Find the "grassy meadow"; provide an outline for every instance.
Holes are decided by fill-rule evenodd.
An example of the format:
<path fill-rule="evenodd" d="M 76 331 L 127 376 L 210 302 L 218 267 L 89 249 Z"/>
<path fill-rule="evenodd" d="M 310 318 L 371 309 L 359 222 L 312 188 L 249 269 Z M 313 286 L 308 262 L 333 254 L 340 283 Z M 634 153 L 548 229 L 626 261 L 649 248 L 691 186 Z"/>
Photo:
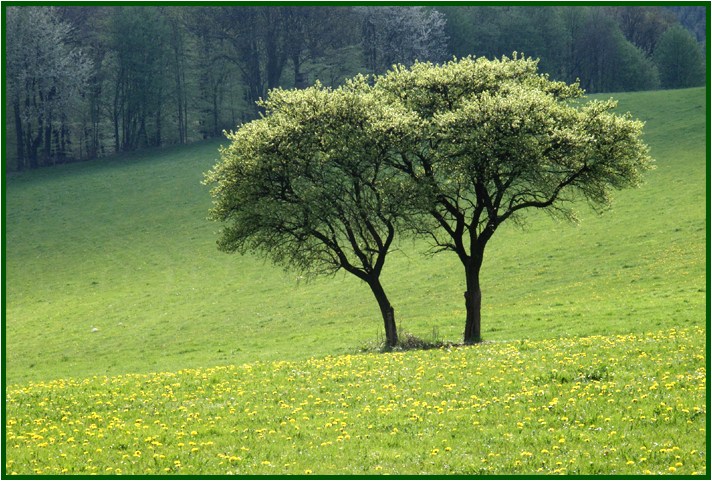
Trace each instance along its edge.
<path fill-rule="evenodd" d="M 222 254 L 215 247 L 217 225 L 206 221 L 210 198 L 201 176 L 216 162 L 218 142 L 208 142 L 11 175 L 6 180 L 6 290 L 5 295 L 6 471 L 22 474 L 333 474 L 429 473 L 448 474 L 689 474 L 706 472 L 706 161 L 705 89 L 616 94 L 622 110 L 646 121 L 646 139 L 658 164 L 640 189 L 617 192 L 612 209 L 600 216 L 580 205 L 580 225 L 559 222 L 537 212 L 529 215 L 525 226 L 504 225 L 489 244 L 483 269 L 483 344 L 467 348 L 386 354 L 356 354 L 379 338 L 382 327 L 378 308 L 367 287 L 348 275 L 307 280 L 256 257 Z M 427 244 L 404 239 L 387 261 L 383 278 L 401 330 L 425 339 L 460 340 L 464 326 L 463 272 L 453 255 L 423 256 Z"/>
<path fill-rule="evenodd" d="M 354 474 L 589 474 L 702 474 L 706 473 L 704 328 L 691 328 L 639 334 L 493 343 L 475 347 L 402 353 L 331 356 L 300 361 L 274 361 L 165 372 L 32 383 L 11 388 L 7 394 L 10 411 L 7 421 L 7 471 L 34 475 L 115 474 Z"/>

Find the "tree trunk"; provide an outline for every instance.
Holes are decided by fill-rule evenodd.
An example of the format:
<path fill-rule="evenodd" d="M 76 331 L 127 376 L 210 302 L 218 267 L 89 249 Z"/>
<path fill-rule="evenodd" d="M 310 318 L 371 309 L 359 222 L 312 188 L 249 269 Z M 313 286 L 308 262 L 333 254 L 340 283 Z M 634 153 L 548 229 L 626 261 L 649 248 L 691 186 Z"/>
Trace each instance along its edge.
<path fill-rule="evenodd" d="M 42 155 L 43 159 L 42 161 L 43 165 L 50 165 L 50 163 L 55 164 L 55 163 L 52 157 L 51 147 L 52 133 L 52 124 L 51 111 L 48 116 L 43 139 L 44 143 L 42 151 Z"/>
<path fill-rule="evenodd" d="M 481 342 L 481 290 L 478 286 L 478 288 L 466 291 L 464 294 L 466 307 L 466 323 L 464 335 L 464 344 L 472 344 Z"/>
<path fill-rule="evenodd" d="M 25 164 L 24 136 L 23 131 L 23 127 L 20 109 L 19 100 L 15 99 L 13 103 L 13 107 L 15 124 L 17 148 L 17 167 L 19 171 L 24 170 Z"/>
<path fill-rule="evenodd" d="M 397 330 L 395 322 L 394 311 L 378 278 L 369 282 L 369 285 L 379 305 L 384 323 L 385 334 L 387 346 L 394 347 L 398 344 L 398 339 Z"/>
<path fill-rule="evenodd" d="M 481 300 L 482 296 L 481 291 L 479 275 L 482 262 L 482 256 L 473 255 L 470 260 L 466 269 L 466 276 L 467 290 L 464 294 L 466 310 L 466 322 L 464 334 L 464 344 L 472 344 L 481 342 Z"/>
<path fill-rule="evenodd" d="M 301 66 L 300 55 L 298 53 L 292 56 L 292 60 L 294 67 L 294 83 L 295 88 L 300 89 L 304 89 L 308 86 L 307 81 L 306 74 L 300 71 Z"/>

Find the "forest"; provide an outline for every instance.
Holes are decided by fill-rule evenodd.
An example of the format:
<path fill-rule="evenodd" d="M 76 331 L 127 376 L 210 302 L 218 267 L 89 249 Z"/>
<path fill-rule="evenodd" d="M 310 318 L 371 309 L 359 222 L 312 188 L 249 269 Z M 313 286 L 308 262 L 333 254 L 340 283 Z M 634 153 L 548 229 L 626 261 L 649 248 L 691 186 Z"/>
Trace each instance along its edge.
<path fill-rule="evenodd" d="M 115 6 L 4 6 L 5 46 L 5 171 L 17 171 L 101 157 L 117 153 L 215 138 L 260 114 L 257 102 L 273 88 L 304 88 L 318 80 L 323 86 L 336 86 L 357 73 L 380 74 L 395 64 L 411 65 L 415 60 L 437 63 L 470 55 L 492 58 L 517 52 L 540 60 L 539 68 L 553 79 L 579 83 L 589 93 L 683 88 L 705 84 L 706 7 L 702 6 L 408 6 Z"/>

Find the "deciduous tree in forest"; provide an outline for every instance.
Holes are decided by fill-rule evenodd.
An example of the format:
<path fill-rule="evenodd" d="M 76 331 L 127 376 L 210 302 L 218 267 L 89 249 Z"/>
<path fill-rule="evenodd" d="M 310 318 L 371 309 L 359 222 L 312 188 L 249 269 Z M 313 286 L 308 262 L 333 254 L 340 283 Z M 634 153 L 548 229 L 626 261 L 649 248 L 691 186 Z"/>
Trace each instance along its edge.
<path fill-rule="evenodd" d="M 114 132 L 115 151 L 130 151 L 145 146 L 161 146 L 167 93 L 169 86 L 167 64 L 171 55 L 168 49 L 170 42 L 170 29 L 164 17 L 155 9 L 137 6 L 123 6 L 111 11 L 108 28 L 108 44 L 113 64 L 110 109 Z"/>
<path fill-rule="evenodd" d="M 317 85 L 303 90 L 273 90 L 262 106 L 266 109 L 263 117 L 246 124 L 228 136 L 232 143 L 221 151 L 221 161 L 205 178 L 213 186 L 214 207 L 210 217 L 226 224 L 220 235 L 219 247 L 226 252 L 256 251 L 286 267 L 313 274 L 332 274 L 342 269 L 367 283 L 379 305 L 389 346 L 395 346 L 398 341 L 393 309 L 382 285 L 380 276 L 388 253 L 393 247 L 397 229 L 409 216 L 413 194 L 408 189 L 409 181 L 403 183 L 386 161 L 395 150 L 404 148 L 414 140 L 416 117 L 395 105 L 384 104 L 369 88 L 364 77 L 357 78 L 334 90 Z"/>
<path fill-rule="evenodd" d="M 465 303 L 467 315 L 464 336 L 466 344 L 480 341 L 482 291 L 480 277 L 486 247 L 503 222 L 520 217 L 525 209 L 543 209 L 552 214 L 572 219 L 571 203 L 578 198 L 586 199 L 592 206 L 603 210 L 609 203 L 611 190 L 639 185 L 642 173 L 652 165 L 647 146 L 641 140 L 643 123 L 613 112 L 615 101 L 580 102 L 583 92 L 578 85 L 552 81 L 537 71 L 537 60 L 518 57 L 495 60 L 467 58 L 438 66 L 428 63 L 416 63 L 410 68 L 400 66 L 376 79 L 374 89 L 386 103 L 403 107 L 420 119 L 420 136 L 411 149 L 389 157 L 391 165 L 423 188 L 419 191 L 429 197 L 421 206 L 434 222 L 422 220 L 411 226 L 415 231 L 430 238 L 436 251 L 450 251 L 457 255 L 463 266 L 466 280 Z"/>
<path fill-rule="evenodd" d="M 657 72 L 653 64 L 640 49 L 627 41 L 618 26 L 614 17 L 607 11 L 599 8 L 589 8 L 583 12 L 583 22 L 575 32 L 572 39 L 573 51 L 572 63 L 573 67 L 571 79 L 580 78 L 583 85 L 587 90 L 602 92 L 655 89 L 658 85 Z M 577 7 L 567 7 L 571 11 Z"/>
<path fill-rule="evenodd" d="M 328 51 L 333 56 L 339 49 L 358 42 L 356 25 L 358 17 L 351 8 L 346 8 L 315 6 L 290 6 L 283 9 L 285 36 L 284 46 L 287 57 L 291 63 L 294 75 L 294 86 L 300 88 L 307 87 L 310 83 L 303 68 L 304 63 L 322 56 Z M 319 79 L 323 83 L 325 79 Z"/>
<path fill-rule="evenodd" d="M 660 74 L 662 86 L 666 88 L 683 88 L 697 86 L 704 84 L 705 77 L 704 62 L 701 51 L 698 44 L 691 33 L 681 26 L 675 26 L 666 31 L 658 43 L 654 55 Z"/>
<path fill-rule="evenodd" d="M 284 69 L 289 59 L 286 47 L 286 37 L 287 33 L 285 7 L 279 6 L 264 8 L 249 6 L 234 6 L 230 7 L 203 7 L 195 10 L 195 17 L 190 23 L 194 31 L 199 33 L 205 41 L 213 46 L 222 43 L 227 44 L 214 52 L 205 51 L 204 55 L 211 59 L 209 64 L 226 58 L 237 68 L 244 84 L 246 105 L 253 110 L 251 117 L 256 115 L 257 102 L 264 97 L 267 91 L 278 86 Z"/>
<path fill-rule="evenodd" d="M 426 61 L 442 61 L 447 55 L 447 37 L 445 33 L 445 16 L 440 11 L 419 6 L 377 6 L 356 8 L 363 16 L 363 44 L 367 68 L 373 72 L 379 73 L 397 63 L 409 65 L 415 60 Z"/>
<path fill-rule="evenodd" d="M 675 24 L 675 15 L 670 11 L 658 6 L 620 6 L 618 7 L 612 7 L 612 14 L 617 20 L 622 32 L 628 40 L 641 49 L 648 57 L 652 56 L 653 52 L 658 41 L 664 32 L 671 26 Z"/>
<path fill-rule="evenodd" d="M 53 7 L 8 7 L 6 36 L 7 54 L 7 99 L 12 108 L 16 140 L 18 170 L 49 164 L 63 155 L 65 139 L 69 136 L 68 115 L 69 106 L 78 102 L 91 73 L 91 61 L 79 50 L 68 47 L 68 39 L 70 28 L 68 24 L 60 20 Z"/>

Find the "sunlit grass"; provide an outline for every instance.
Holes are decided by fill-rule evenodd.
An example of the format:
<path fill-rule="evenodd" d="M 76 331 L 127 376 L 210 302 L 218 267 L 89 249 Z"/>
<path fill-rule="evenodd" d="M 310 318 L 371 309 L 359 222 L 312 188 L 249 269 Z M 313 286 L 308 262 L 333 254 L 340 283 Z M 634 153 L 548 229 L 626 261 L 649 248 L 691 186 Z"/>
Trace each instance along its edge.
<path fill-rule="evenodd" d="M 34 475 L 81 474 L 357 474 L 611 474 L 634 475 L 704 474 L 706 409 L 705 332 L 700 327 L 625 335 L 488 343 L 474 347 L 401 353 L 348 355 L 291 362 L 264 362 L 138 375 L 67 379 L 10 386 L 7 393 L 7 472 Z"/>

